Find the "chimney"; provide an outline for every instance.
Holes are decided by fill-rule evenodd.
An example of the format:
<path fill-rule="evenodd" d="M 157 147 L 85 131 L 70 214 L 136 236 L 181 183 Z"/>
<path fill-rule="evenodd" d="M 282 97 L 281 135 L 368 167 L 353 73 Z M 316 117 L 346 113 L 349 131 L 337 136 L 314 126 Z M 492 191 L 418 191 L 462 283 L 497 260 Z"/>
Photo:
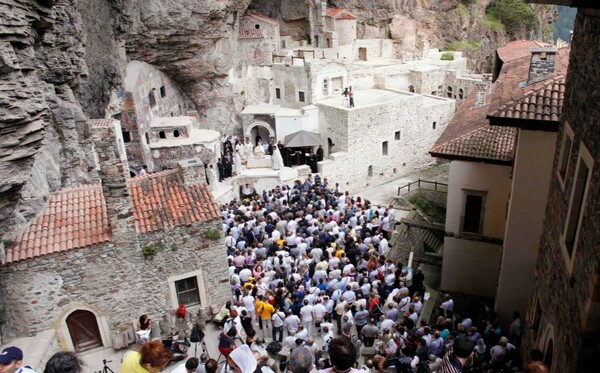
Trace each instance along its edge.
<path fill-rule="evenodd" d="M 197 185 L 206 182 L 206 177 L 204 163 L 199 159 L 196 158 L 192 159 L 183 160 L 178 162 L 178 170 L 183 180 L 184 185 L 188 186 L 191 185 Z"/>
<path fill-rule="evenodd" d="M 90 136 L 97 154 L 97 158 L 103 193 L 105 200 L 113 238 L 113 242 L 118 243 L 118 247 L 129 250 L 139 246 L 135 232 L 135 222 L 133 214 L 133 204 L 129 187 L 126 185 L 129 177 L 129 167 L 124 152 L 120 122 L 113 119 L 93 119 L 86 122 L 86 129 Z"/>
<path fill-rule="evenodd" d="M 531 59 L 527 84 L 533 84 L 547 79 L 554 74 L 556 53 L 559 50 L 555 47 L 549 47 L 547 48 L 536 48 L 531 50 Z"/>
<path fill-rule="evenodd" d="M 486 105 L 486 101 L 491 85 L 491 74 L 482 74 L 482 80 L 474 83 L 475 93 L 475 98 L 474 107 L 481 107 Z"/>

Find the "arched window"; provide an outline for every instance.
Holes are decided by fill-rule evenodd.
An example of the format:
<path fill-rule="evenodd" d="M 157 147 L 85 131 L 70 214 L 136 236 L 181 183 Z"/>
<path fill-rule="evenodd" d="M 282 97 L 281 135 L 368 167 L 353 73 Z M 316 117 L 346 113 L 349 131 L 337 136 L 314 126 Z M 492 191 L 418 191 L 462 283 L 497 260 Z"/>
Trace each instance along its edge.
<path fill-rule="evenodd" d="M 148 95 L 149 104 L 151 108 L 155 106 L 156 106 L 156 104 L 155 89 L 154 89 L 150 91 Z"/>
<path fill-rule="evenodd" d="M 448 98 L 452 98 L 453 96 L 453 87 L 449 86 L 447 88 L 447 92 L 446 94 Z"/>
<path fill-rule="evenodd" d="M 415 93 L 415 87 L 413 85 L 409 85 L 409 92 L 414 93 Z"/>
<path fill-rule="evenodd" d="M 176 138 L 180 136 L 180 134 L 178 130 L 174 130 L 173 132 L 173 136 Z"/>
<path fill-rule="evenodd" d="M 259 24 L 255 24 L 255 29 L 258 29 L 256 30 L 260 29 L 260 25 Z"/>
<path fill-rule="evenodd" d="M 459 100 L 463 100 L 464 98 L 464 92 L 462 88 L 459 88 L 458 92 L 458 96 Z"/>
<path fill-rule="evenodd" d="M 164 139 L 166 138 L 166 135 L 164 131 L 159 131 L 159 138 Z"/>

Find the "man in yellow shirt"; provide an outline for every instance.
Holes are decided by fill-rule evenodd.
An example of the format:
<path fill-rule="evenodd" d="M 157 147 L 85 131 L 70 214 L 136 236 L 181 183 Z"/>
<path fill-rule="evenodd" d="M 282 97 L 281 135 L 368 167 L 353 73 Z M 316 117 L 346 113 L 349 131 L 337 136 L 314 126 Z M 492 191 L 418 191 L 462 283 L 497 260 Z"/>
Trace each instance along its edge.
<path fill-rule="evenodd" d="M 260 326 L 263 332 L 263 340 L 270 332 L 272 328 L 271 318 L 276 309 L 269 303 L 263 301 L 263 297 L 259 295 L 259 300 L 257 300 L 256 305 L 256 309 L 259 316 Z"/>

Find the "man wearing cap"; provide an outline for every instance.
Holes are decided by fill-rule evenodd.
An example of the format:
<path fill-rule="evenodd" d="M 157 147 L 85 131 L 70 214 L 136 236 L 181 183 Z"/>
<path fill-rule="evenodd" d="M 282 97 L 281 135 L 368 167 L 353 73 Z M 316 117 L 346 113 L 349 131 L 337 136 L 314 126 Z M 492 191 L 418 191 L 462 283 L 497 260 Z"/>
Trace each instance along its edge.
<path fill-rule="evenodd" d="M 17 347 L 12 346 L 4 349 L 0 354 L 0 373 L 36 373 L 35 371 L 27 367 L 23 367 L 23 354 L 22 350 Z"/>

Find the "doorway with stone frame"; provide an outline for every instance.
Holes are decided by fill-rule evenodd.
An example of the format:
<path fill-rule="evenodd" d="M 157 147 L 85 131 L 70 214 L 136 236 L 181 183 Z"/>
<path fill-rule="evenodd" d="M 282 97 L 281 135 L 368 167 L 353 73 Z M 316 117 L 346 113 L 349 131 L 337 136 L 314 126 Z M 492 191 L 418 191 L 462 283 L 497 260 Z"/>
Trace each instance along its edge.
<path fill-rule="evenodd" d="M 74 348 L 76 352 L 81 352 L 103 346 L 102 339 L 96 317 L 92 312 L 85 310 L 74 310 L 66 319 L 67 326 Z"/>

